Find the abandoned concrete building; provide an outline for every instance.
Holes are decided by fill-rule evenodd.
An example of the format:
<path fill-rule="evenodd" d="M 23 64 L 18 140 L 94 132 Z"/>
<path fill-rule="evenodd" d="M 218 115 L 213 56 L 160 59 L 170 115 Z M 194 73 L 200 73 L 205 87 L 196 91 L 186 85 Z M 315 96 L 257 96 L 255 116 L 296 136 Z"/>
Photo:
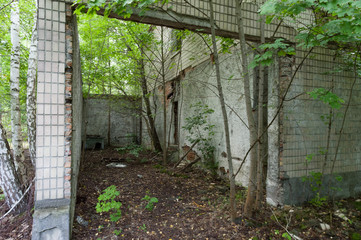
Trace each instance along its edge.
<path fill-rule="evenodd" d="M 329 110 L 322 102 L 312 99 L 304 93 L 320 87 L 330 89 L 347 101 L 350 92 L 353 75 L 347 72 L 330 73 L 339 62 L 331 49 L 317 48 L 296 73 L 296 69 L 308 51 L 296 46 L 296 56 L 278 57 L 268 69 L 269 86 L 268 91 L 269 100 L 268 107 L 269 122 L 275 115 L 276 117 L 268 132 L 268 147 L 267 200 L 272 205 L 297 204 L 307 200 L 309 191 L 302 178 L 312 172 L 316 172 L 323 168 L 332 185 L 340 189 L 334 193 L 338 197 L 354 196 L 361 193 L 361 121 L 360 116 L 361 86 L 355 86 L 339 145 L 341 118 L 335 118 L 331 131 L 329 155 L 331 160 L 337 151 L 337 158 L 324 164 L 324 153 L 320 153 L 326 148 L 328 128 L 319 116 L 328 114 Z M 72 0 L 39 0 L 38 36 L 37 143 L 35 208 L 32 239 L 69 239 L 71 235 L 81 151 L 82 132 L 87 110 L 83 109 L 83 103 L 79 43 L 76 17 L 73 13 Z M 227 163 L 223 153 L 226 149 L 218 98 L 215 89 L 215 75 L 210 53 L 200 38 L 195 36 L 193 41 L 185 41 L 176 52 L 169 56 L 169 64 L 177 63 L 177 67 L 172 67 L 166 77 L 167 102 L 161 101 L 162 93 L 161 89 L 153 88 L 155 103 L 159 106 L 166 103 L 168 128 L 167 137 L 162 134 L 162 110 L 161 106 L 156 116 L 157 129 L 161 139 L 166 138 L 168 144 L 177 146 L 179 150 L 190 145 L 187 139 L 187 132 L 182 128 L 186 118 L 191 116 L 190 106 L 198 102 L 206 104 L 215 111 L 208 120 L 216 126 L 212 142 L 215 147 L 215 158 L 221 168 L 227 169 Z M 230 52 L 221 55 L 221 70 L 229 119 L 233 162 L 236 169 L 249 147 L 249 136 L 246 121 L 242 76 L 240 68 L 239 50 L 235 46 Z M 205 33 L 210 33 L 208 0 L 172 0 L 165 6 L 155 6 L 141 16 L 135 11 L 129 20 L 179 29 L 198 30 Z M 214 4 L 217 29 L 218 36 L 238 38 L 234 1 L 222 0 L 215 0 Z M 249 1 L 245 5 L 245 25 L 247 41 L 256 45 L 259 39 L 258 5 Z M 295 31 L 293 24 L 281 23 L 275 36 L 294 42 Z M 237 176 L 237 183 L 247 184 L 249 163 L 247 161 Z M 106 141 L 124 144 L 124 135 L 104 135 Z M 135 123 L 133 135 L 142 132 L 143 142 L 147 144 L 146 131 Z M 266 26 L 265 37 L 270 38 L 277 27 L 277 23 Z M 282 94 L 286 91 L 291 79 L 293 80 L 285 101 L 277 113 Z M 333 180 L 335 174 L 342 176 L 343 180 L 339 182 Z M 109 132 L 109 128 L 92 134 L 99 135 Z M 114 113 L 111 118 L 122 117 L 126 112 L 120 114 Z M 305 160 L 309 154 L 313 155 L 312 161 Z M 122 19 L 111 12 L 110 17 Z M 98 100 L 95 105 L 107 104 Z M 308 15 L 303 21 L 312 21 Z M 96 124 L 87 119 L 89 125 Z M 251 50 L 248 56 L 252 58 L 253 54 Z"/>

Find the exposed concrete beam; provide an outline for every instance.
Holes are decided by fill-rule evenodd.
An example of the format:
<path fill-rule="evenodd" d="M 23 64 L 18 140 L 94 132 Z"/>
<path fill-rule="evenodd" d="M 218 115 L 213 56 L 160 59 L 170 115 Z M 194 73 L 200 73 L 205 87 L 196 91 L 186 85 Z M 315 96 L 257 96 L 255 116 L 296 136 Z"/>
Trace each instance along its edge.
<path fill-rule="evenodd" d="M 202 33 L 211 34 L 211 30 L 209 20 L 204 18 L 199 18 L 188 15 L 179 14 L 171 10 L 165 10 L 160 8 L 158 9 L 150 9 L 142 13 L 139 9 L 133 9 L 133 13 L 130 18 L 124 18 L 113 12 L 110 13 L 109 17 L 127 21 L 131 21 L 148 24 L 168 27 L 182 30 L 187 29 L 193 31 Z M 238 39 L 238 33 L 217 29 L 215 34 L 222 37 L 233 38 Z M 246 35 L 246 41 L 253 41 L 257 42 L 261 40 L 259 36 Z M 100 15 L 104 15 L 104 9 L 97 12 Z"/>

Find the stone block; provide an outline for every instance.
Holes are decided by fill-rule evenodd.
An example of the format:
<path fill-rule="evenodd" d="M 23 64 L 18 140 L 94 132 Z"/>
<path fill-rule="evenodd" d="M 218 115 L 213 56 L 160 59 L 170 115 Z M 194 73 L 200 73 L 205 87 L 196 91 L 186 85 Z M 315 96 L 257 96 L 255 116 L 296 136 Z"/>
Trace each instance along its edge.
<path fill-rule="evenodd" d="M 66 240 L 70 239 L 69 212 L 69 206 L 63 206 L 61 207 L 57 207 L 37 209 L 34 211 L 33 221 L 32 240 Z"/>

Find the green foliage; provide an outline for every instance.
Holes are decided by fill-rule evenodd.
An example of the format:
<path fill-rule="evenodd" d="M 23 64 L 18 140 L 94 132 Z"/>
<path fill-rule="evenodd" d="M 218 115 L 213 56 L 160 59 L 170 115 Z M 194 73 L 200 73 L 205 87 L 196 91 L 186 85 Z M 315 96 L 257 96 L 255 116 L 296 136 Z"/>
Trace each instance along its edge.
<path fill-rule="evenodd" d="M 155 197 L 150 197 L 149 195 L 145 195 L 144 199 L 143 197 L 142 200 L 146 202 L 145 210 L 146 208 L 148 211 L 152 211 L 154 208 L 154 204 L 157 203 L 158 203 L 158 199 Z"/>
<path fill-rule="evenodd" d="M 286 232 L 282 234 L 282 238 L 284 238 L 288 240 L 292 240 L 292 238 L 289 233 Z"/>
<path fill-rule="evenodd" d="M 302 179 L 305 183 L 307 180 L 310 184 L 311 188 L 311 190 L 315 192 L 319 190 L 319 188 L 322 183 L 322 173 L 320 172 L 311 172 L 309 176 L 303 177 Z"/>
<path fill-rule="evenodd" d="M 310 185 L 311 189 L 315 194 L 315 195 L 310 201 L 310 203 L 316 207 L 321 207 L 325 205 L 327 201 L 327 197 L 321 197 L 320 193 L 322 182 L 322 180 L 323 176 L 321 172 L 310 172 L 310 174 L 311 175 L 302 177 L 302 181 L 304 182 L 308 182 Z"/>
<path fill-rule="evenodd" d="M 354 232 L 353 234 L 352 232 L 351 239 L 352 240 L 361 240 L 361 234 L 359 233 Z"/>
<path fill-rule="evenodd" d="M 323 174 L 320 172 L 313 172 L 313 171 L 307 176 L 303 176 L 302 179 L 303 182 L 308 182 L 310 186 L 312 191 L 315 195 L 310 201 L 310 203 L 316 207 L 321 207 L 325 205 L 328 199 L 327 197 L 323 197 L 320 193 L 323 182 Z M 311 162 L 313 158 L 316 154 L 307 154 L 306 159 L 307 163 Z M 334 179 L 335 181 L 340 182 L 343 180 L 342 176 L 335 176 Z M 323 149 L 319 149 L 319 154 L 323 155 L 327 154 L 327 151 Z M 335 187 L 330 187 L 331 190 L 335 191 L 339 191 L 342 189 Z"/>
<path fill-rule="evenodd" d="M 118 229 L 120 230 L 114 230 L 113 233 L 117 236 L 119 236 L 121 234 L 122 230 L 123 229 Z"/>
<path fill-rule="evenodd" d="M 2 113 L 2 125 L 8 130 L 10 130 L 10 65 L 11 47 L 10 26 L 11 24 L 10 19 L 11 7 L 8 6 L 1 10 L 0 23 L 0 82 L 0 110 Z M 34 22 L 35 2 L 34 0 L 27 1 L 19 1 L 20 15 L 20 29 L 19 29 L 20 45 L 20 96 L 19 94 L 22 117 L 21 119 L 23 136 L 26 136 L 27 129 L 26 126 L 26 86 L 28 63 L 29 46 Z M 0 0 L 0 6 L 4 6 L 10 2 L 6 0 Z"/>
<path fill-rule="evenodd" d="M 354 202 L 354 205 L 357 210 L 361 211 L 361 202 Z"/>
<path fill-rule="evenodd" d="M 0 194 L 0 201 L 3 201 L 5 198 L 5 194 Z"/>
<path fill-rule="evenodd" d="M 137 157 L 140 155 L 138 154 L 144 150 L 142 146 L 141 145 L 133 144 L 129 144 L 127 145 L 122 147 L 116 148 L 117 151 L 123 154 L 126 153 L 128 153 L 133 155 Z"/>
<path fill-rule="evenodd" d="M 235 45 L 234 39 L 228 38 L 218 37 L 216 38 L 220 38 L 221 40 L 220 45 L 221 43 L 221 53 L 231 53 L 229 49 Z"/>
<path fill-rule="evenodd" d="M 240 202 L 244 202 L 246 196 L 246 192 L 244 190 L 240 190 L 236 192 L 236 196 L 235 197 L 236 201 Z"/>
<path fill-rule="evenodd" d="M 311 204 L 316 207 L 320 207 L 319 208 L 325 205 L 327 201 L 327 197 L 321 197 L 319 192 L 316 193 L 316 194 L 310 201 Z"/>
<path fill-rule="evenodd" d="M 270 43 L 266 43 L 259 46 L 259 50 L 260 49 L 264 51 L 262 54 L 257 54 L 255 55 L 253 60 L 250 64 L 249 66 L 250 68 L 254 68 L 259 65 L 266 66 L 267 66 L 271 65 L 275 56 L 275 55 L 282 56 L 291 55 L 295 55 L 295 50 L 294 48 L 289 46 L 289 44 L 282 42 L 285 40 L 281 38 L 280 38 L 275 41 L 276 42 Z"/>
<path fill-rule="evenodd" d="M 165 167 L 164 166 L 160 164 L 157 164 L 153 166 L 153 168 L 160 169 L 164 169 Z"/>
<path fill-rule="evenodd" d="M 181 50 L 182 42 L 192 33 L 188 30 L 181 30 L 173 29 L 171 32 L 171 38 L 170 40 L 172 41 L 171 46 L 171 51 L 176 52 Z"/>
<path fill-rule="evenodd" d="M 205 166 L 213 170 L 217 169 L 218 166 L 214 159 L 214 154 L 215 148 L 212 144 L 212 139 L 215 133 L 214 130 L 215 125 L 209 124 L 209 119 L 210 115 L 215 111 L 207 106 L 209 105 L 205 105 L 200 102 L 190 106 L 191 111 L 193 114 L 192 116 L 185 119 L 185 124 L 182 128 L 186 130 L 188 134 L 186 138 L 191 144 L 198 142 L 197 147 L 200 151 L 204 159 Z"/>
<path fill-rule="evenodd" d="M 120 195 L 120 194 L 119 190 L 118 192 L 115 185 L 111 185 L 103 191 L 103 195 L 102 193 L 98 198 L 98 202 L 96 206 L 96 211 L 97 213 L 108 212 L 112 212 L 110 215 L 110 221 L 114 222 L 118 221 L 121 217 L 121 212 L 120 208 L 123 204 L 121 202 L 115 201 L 115 198 Z"/>
<path fill-rule="evenodd" d="M 280 19 L 288 18 L 288 20 L 293 19 L 296 23 L 298 17 L 303 13 L 311 14 L 315 17 L 315 21 L 308 23 L 301 24 L 298 30 L 299 34 L 297 37 L 301 46 L 307 47 L 324 46 L 332 42 L 345 46 L 351 43 L 359 42 L 361 38 L 361 6 L 360 1 L 348 0 L 334 0 L 330 1 L 326 0 L 281 0 L 268 0 L 261 8 L 261 14 L 266 15 L 267 23 L 271 23 L 275 18 Z"/>
<path fill-rule="evenodd" d="M 142 163 L 147 163 L 149 160 L 145 158 L 143 158 L 139 161 Z"/>
<path fill-rule="evenodd" d="M 141 95 L 139 76 L 139 61 L 141 58 L 141 53 L 137 43 L 148 44 L 153 37 L 153 33 L 148 31 L 150 26 L 131 22 L 126 22 L 94 15 L 81 15 L 78 17 L 79 28 L 81 59 L 83 79 L 83 92 L 85 97 L 89 94 L 105 94 L 139 96 Z"/>
<path fill-rule="evenodd" d="M 344 103 L 344 100 L 328 90 L 326 90 L 323 88 L 316 88 L 310 92 L 306 92 L 314 99 L 318 99 L 322 101 L 323 103 L 328 104 L 331 108 L 336 109 L 340 109 L 342 105 L 340 104 Z"/>
<path fill-rule="evenodd" d="M 313 158 L 315 155 L 316 154 L 308 154 L 306 157 L 307 162 L 310 162 Z"/>
<path fill-rule="evenodd" d="M 90 0 L 85 4 L 81 4 L 77 6 L 76 13 L 79 14 L 86 6 L 88 9 L 87 13 L 90 15 L 93 15 L 102 8 L 105 9 L 105 16 L 109 16 L 110 12 L 114 12 L 124 18 L 129 18 L 133 13 L 133 9 L 136 8 L 140 10 L 140 15 L 144 14 L 144 12 L 150 5 L 160 1 L 154 0 L 113 0 L 109 1 L 103 0 Z M 168 1 L 163 1 L 161 2 L 165 3 Z M 79 2 L 79 0 L 78 0 L 74 2 Z"/>
<path fill-rule="evenodd" d="M 141 225 L 143 226 L 139 226 L 139 229 L 144 231 L 145 233 L 147 230 L 147 228 L 145 224 Z"/>

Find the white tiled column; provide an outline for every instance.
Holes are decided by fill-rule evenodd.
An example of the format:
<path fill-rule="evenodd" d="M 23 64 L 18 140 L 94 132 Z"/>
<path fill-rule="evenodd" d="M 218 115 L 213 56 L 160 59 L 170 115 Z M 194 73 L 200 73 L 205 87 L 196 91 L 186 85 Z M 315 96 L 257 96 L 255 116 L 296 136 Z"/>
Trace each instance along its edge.
<path fill-rule="evenodd" d="M 70 233 L 69 222 L 70 194 L 69 163 L 66 162 L 70 159 L 70 154 L 66 154 L 66 140 L 65 136 L 67 132 L 66 125 L 65 106 L 66 68 L 66 0 L 38 0 L 38 71 L 37 94 L 37 129 L 36 138 L 37 144 L 35 200 L 35 209 L 32 239 L 69 239 Z"/>
<path fill-rule="evenodd" d="M 37 135 L 36 188 L 35 202 L 50 199 L 64 199 L 64 146 L 65 118 L 64 114 L 65 102 L 65 2 L 46 0 L 39 0 L 39 17 L 38 28 L 39 34 L 38 51 L 38 82 L 37 105 Z"/>

